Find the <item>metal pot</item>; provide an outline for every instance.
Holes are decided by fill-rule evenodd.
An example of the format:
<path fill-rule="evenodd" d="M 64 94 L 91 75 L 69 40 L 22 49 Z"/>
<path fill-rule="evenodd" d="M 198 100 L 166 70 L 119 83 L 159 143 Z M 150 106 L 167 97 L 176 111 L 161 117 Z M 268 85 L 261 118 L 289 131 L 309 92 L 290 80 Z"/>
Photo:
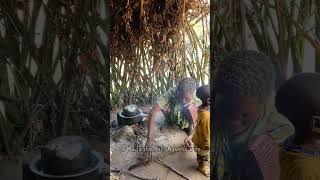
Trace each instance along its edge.
<path fill-rule="evenodd" d="M 105 166 L 103 157 L 95 151 L 91 150 L 85 140 L 80 137 L 74 136 L 65 136 L 56 139 L 48 143 L 48 144 L 41 154 L 39 154 L 29 162 L 25 164 L 23 170 L 23 174 L 24 180 L 57 180 L 55 179 L 64 180 L 104 180 L 104 174 Z M 53 152 L 57 152 L 55 156 Z"/>
<path fill-rule="evenodd" d="M 134 117 L 140 114 L 140 110 L 139 110 L 137 105 L 131 104 L 132 105 L 128 105 L 123 108 L 122 115 L 126 117 Z"/>
<path fill-rule="evenodd" d="M 142 111 L 139 112 L 141 113 L 137 115 L 132 117 L 127 117 L 123 115 L 123 112 L 119 112 L 117 115 L 118 123 L 119 126 L 128 125 L 133 125 L 138 123 L 142 121 L 143 117 L 142 115 Z"/>
<path fill-rule="evenodd" d="M 61 175 L 66 175 L 80 172 L 87 168 L 91 160 L 91 156 L 89 144 L 82 138 L 77 136 L 64 136 L 58 138 L 51 141 L 42 149 L 40 162 L 44 173 L 50 174 Z"/>
<path fill-rule="evenodd" d="M 124 107 L 122 112 L 117 113 L 118 124 L 119 126 L 128 125 L 133 125 L 138 123 L 142 121 L 145 114 L 135 105 L 128 105 Z"/>

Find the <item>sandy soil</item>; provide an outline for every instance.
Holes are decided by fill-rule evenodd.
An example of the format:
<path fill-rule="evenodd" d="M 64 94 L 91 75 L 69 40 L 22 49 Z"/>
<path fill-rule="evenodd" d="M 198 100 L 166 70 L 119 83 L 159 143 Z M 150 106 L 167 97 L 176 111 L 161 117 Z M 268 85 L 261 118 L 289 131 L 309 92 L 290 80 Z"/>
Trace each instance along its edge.
<path fill-rule="evenodd" d="M 206 180 L 210 178 L 204 176 L 196 170 L 197 165 L 196 158 L 196 154 L 193 152 L 180 152 L 167 152 L 160 158 L 165 162 L 179 171 L 183 174 L 191 179 L 202 180 Z M 122 169 L 133 163 L 138 161 L 139 157 L 143 157 L 141 152 L 137 152 L 119 151 L 124 146 L 132 146 L 135 141 L 131 140 L 122 139 L 118 142 L 113 141 L 111 137 L 110 141 L 112 153 L 111 158 L 111 168 Z M 0 159 L 0 180 L 22 180 L 22 165 L 23 159 L 29 159 L 34 156 L 35 152 L 29 152 L 21 156 L 11 160 Z M 150 178 L 158 178 L 162 180 L 168 179 L 173 180 L 178 180 L 183 179 L 172 171 L 156 162 L 151 162 L 149 165 L 136 167 L 132 172 L 143 177 Z M 185 132 L 175 128 L 169 128 L 164 131 L 160 131 L 158 127 L 155 130 L 155 139 L 156 143 L 165 147 L 179 147 L 183 145 L 183 141 L 188 136 Z M 94 149 L 103 154 L 106 152 L 106 143 L 97 138 L 91 137 L 87 139 Z M 118 179 L 132 180 L 137 179 L 130 176 L 115 174 Z M 163 123 L 164 117 L 159 113 L 156 120 L 158 126 Z M 111 121 L 116 120 L 116 113 L 114 112 L 111 116 Z M 144 146 L 145 139 L 142 138 L 142 146 Z M 143 110 L 147 111 L 148 107 Z"/>
<path fill-rule="evenodd" d="M 183 151 L 169 152 L 168 151 L 161 155 L 161 160 L 165 162 L 183 174 L 190 179 L 201 180 L 211 179 L 202 175 L 197 169 L 196 153 L 192 151 Z M 131 164 L 138 161 L 139 157 L 143 157 L 143 152 L 130 152 L 121 150 L 122 147 L 133 146 L 134 141 L 124 140 L 119 141 L 121 142 L 114 142 L 111 137 L 111 148 L 112 152 L 111 161 L 111 168 L 125 169 Z M 164 117 L 159 113 L 156 118 L 157 126 L 158 126 L 155 130 L 155 139 L 156 143 L 165 147 L 179 147 L 183 146 L 183 142 L 187 135 L 184 131 L 173 127 L 168 128 L 164 131 L 161 132 L 158 127 L 164 122 Z M 149 178 L 158 178 L 162 180 L 168 179 L 173 180 L 179 180 L 183 178 L 178 175 L 174 172 L 155 161 L 146 165 L 142 165 L 130 171 L 142 177 Z M 132 180 L 138 179 L 130 176 L 113 174 L 119 179 Z M 142 146 L 144 146 L 145 138 L 142 138 L 143 142 Z"/>

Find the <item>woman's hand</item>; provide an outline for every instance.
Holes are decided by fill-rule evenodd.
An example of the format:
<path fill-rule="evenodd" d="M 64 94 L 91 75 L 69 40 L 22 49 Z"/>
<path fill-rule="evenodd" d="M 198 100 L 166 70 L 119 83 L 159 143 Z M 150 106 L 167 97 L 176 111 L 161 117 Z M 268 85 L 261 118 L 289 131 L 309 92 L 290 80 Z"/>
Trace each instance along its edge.
<path fill-rule="evenodd" d="M 184 142 L 185 146 L 189 151 L 193 145 L 192 138 L 192 136 L 188 136 L 185 140 Z"/>
<path fill-rule="evenodd" d="M 144 154 L 144 159 L 146 163 L 147 161 L 147 163 L 151 161 L 152 161 L 152 143 L 151 138 L 148 138 L 146 142 Z"/>

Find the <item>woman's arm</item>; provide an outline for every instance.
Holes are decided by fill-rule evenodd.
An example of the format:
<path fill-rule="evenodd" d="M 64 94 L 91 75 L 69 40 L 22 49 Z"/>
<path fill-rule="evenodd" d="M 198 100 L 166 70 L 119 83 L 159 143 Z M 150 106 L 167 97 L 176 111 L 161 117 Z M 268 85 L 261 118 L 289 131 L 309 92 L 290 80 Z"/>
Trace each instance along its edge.
<path fill-rule="evenodd" d="M 150 161 L 152 160 L 152 147 L 153 131 L 155 117 L 156 113 L 160 112 L 161 110 L 159 105 L 157 103 L 152 109 L 149 114 L 148 118 L 147 127 L 147 140 L 145 146 L 145 161 L 149 162 Z"/>
<path fill-rule="evenodd" d="M 192 131 L 185 140 L 184 142 L 186 147 L 191 147 L 193 143 L 192 140 L 193 136 L 195 132 L 196 127 L 198 123 L 196 123 L 196 124 Z"/>

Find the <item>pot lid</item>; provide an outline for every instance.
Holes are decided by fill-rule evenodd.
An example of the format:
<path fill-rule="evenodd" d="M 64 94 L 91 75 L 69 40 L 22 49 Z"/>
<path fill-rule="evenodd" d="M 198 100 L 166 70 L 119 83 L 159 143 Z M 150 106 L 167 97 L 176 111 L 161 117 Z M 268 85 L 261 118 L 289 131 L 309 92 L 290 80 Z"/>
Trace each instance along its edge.
<path fill-rule="evenodd" d="M 124 112 L 125 111 L 118 112 L 118 115 L 122 118 L 136 118 L 144 115 L 144 114 L 140 109 L 136 110 L 139 112 L 135 115 L 133 116 L 126 116 Z"/>

